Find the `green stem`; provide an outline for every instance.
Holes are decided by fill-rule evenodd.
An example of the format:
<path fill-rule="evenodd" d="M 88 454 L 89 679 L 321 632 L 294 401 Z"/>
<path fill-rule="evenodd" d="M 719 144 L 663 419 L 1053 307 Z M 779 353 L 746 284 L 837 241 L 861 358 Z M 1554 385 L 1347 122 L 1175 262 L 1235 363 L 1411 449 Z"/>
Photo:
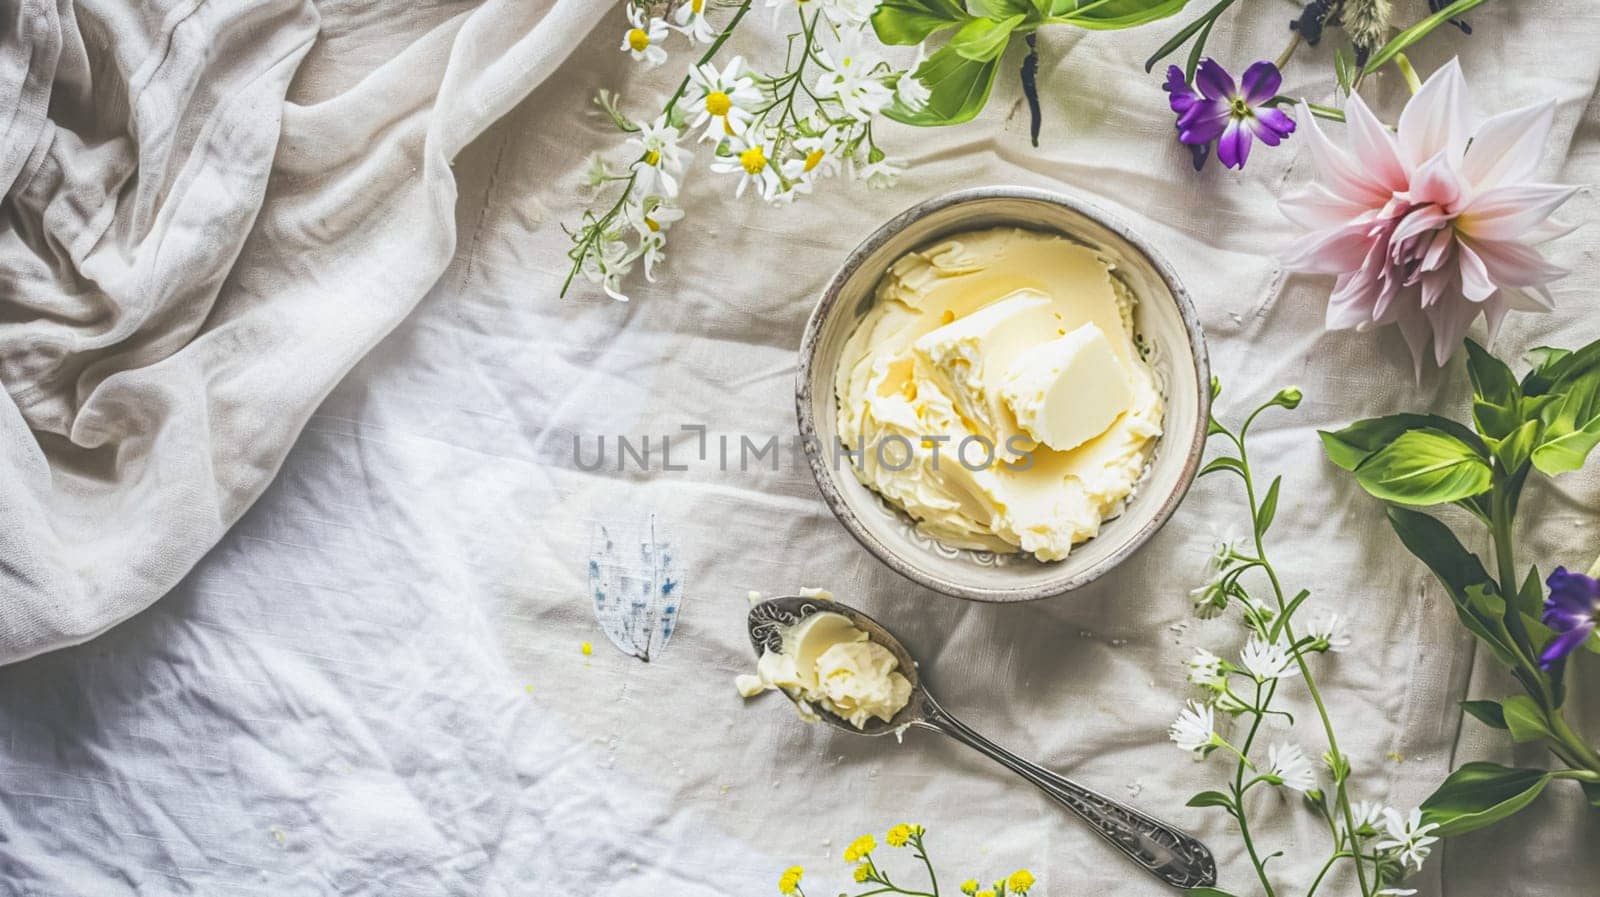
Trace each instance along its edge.
<path fill-rule="evenodd" d="M 1247 757 L 1265 715 L 1258 711 L 1253 711 L 1253 720 L 1246 738 L 1241 749 L 1235 751 L 1239 759 L 1232 788 L 1235 816 L 1240 829 L 1242 839 L 1267 897 L 1275 897 L 1275 892 L 1255 847 L 1246 816 L 1244 801 L 1245 788 L 1243 782 L 1246 768 L 1249 764 Z M 1261 683 L 1257 682 L 1254 705 L 1262 706 Z"/>
<path fill-rule="evenodd" d="M 1281 614 L 1287 608 L 1287 602 L 1283 588 L 1274 568 L 1268 560 L 1260 527 L 1253 525 L 1258 521 L 1259 509 L 1244 442 L 1244 433 L 1257 414 L 1267 406 L 1263 406 L 1251 415 L 1235 440 L 1238 447 L 1253 527 L 1256 556 L 1261 559 Z M 1293 650 L 1292 654 L 1319 716 L 1329 747 L 1329 758 L 1341 769 L 1345 764 L 1327 708 L 1301 651 Z M 1354 833 L 1356 828 L 1343 775 L 1335 783 L 1336 808 L 1343 816 L 1347 831 Z M 1356 873 L 1362 896 L 1371 894 L 1363 864 L 1355 858 Z M 1285 617 L 1283 621 L 1283 634 L 1291 645 L 1297 641 L 1289 619 Z"/>
<path fill-rule="evenodd" d="M 1307 891 L 1305 897 L 1313 897 L 1326 876 L 1336 863 L 1343 858 L 1350 858 L 1355 859 L 1355 854 L 1343 851 L 1332 854 L 1319 872 Z"/>

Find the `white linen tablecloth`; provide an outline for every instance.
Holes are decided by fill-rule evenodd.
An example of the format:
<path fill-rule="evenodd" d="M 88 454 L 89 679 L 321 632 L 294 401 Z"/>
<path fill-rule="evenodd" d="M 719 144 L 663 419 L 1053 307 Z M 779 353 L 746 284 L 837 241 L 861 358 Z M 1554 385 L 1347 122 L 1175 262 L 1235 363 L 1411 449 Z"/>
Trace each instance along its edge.
<path fill-rule="evenodd" d="M 1254 466 L 1286 476 L 1273 547 L 1290 585 L 1354 620 L 1358 644 L 1317 667 L 1365 797 L 1411 806 L 1456 762 L 1511 753 L 1453 706 L 1464 695 L 1509 693 L 1456 626 L 1446 598 L 1382 523 L 1381 509 L 1323 460 L 1314 430 L 1401 408 L 1465 413 L 1464 375 L 1429 373 L 1416 385 L 1399 335 L 1322 332 L 1323 280 L 1285 279 L 1274 259 L 1288 240 L 1273 198 L 1308 175 L 1302 140 L 1256 155 L 1245 172 L 1192 171 L 1172 136 L 1164 94 L 1138 64 L 1172 27 L 1089 35 L 1058 28 L 1043 34 L 1044 145 L 1032 150 L 1015 78 L 1004 78 L 978 122 L 933 132 L 891 127 L 881 140 L 913 163 L 898 189 L 876 192 L 834 183 L 789 210 L 731 201 L 731 183 L 694 171 L 663 275 L 620 305 L 585 287 L 557 299 L 568 243 L 558 224 L 579 220 L 585 152 L 617 141 L 589 100 L 595 87 L 618 88 L 632 111 L 651 108 L 681 68 L 645 72 L 616 51 L 621 10 L 593 5 L 597 27 L 580 43 L 539 48 L 568 61 L 455 159 L 454 258 L 420 305 L 325 399 L 261 499 L 170 595 L 94 641 L 0 669 L 0 892 L 27 895 L 213 894 L 762 895 L 789 863 L 805 864 L 810 894 L 835 893 L 849 883 L 838 853 L 853 836 L 904 821 L 923 823 L 946 884 L 1031 867 L 1046 894 L 1167 894 L 1034 790 L 960 747 L 911 732 L 902 746 L 805 725 L 774 695 L 745 705 L 731 683 L 752 661 L 743 625 L 746 592 L 825 586 L 903 634 L 946 706 L 1001 743 L 1201 834 L 1219 854 L 1223 887 L 1252 894 L 1250 870 L 1221 814 L 1182 807 L 1189 794 L 1220 781 L 1221 762 L 1190 763 L 1164 737 L 1187 692 L 1180 663 L 1197 645 L 1224 653 L 1242 641 L 1234 623 L 1192 621 L 1186 598 L 1215 536 L 1243 526 L 1232 481 L 1203 480 L 1160 536 L 1102 582 L 1057 600 L 1006 608 L 959 603 L 907 584 L 874 561 L 832 520 L 804 469 L 583 472 L 572 461 L 573 434 L 675 435 L 675 460 L 692 456 L 687 424 L 758 441 L 792 433 L 795 344 L 818 291 L 849 248 L 895 211 L 957 186 L 1013 182 L 1058 189 L 1110 207 L 1168 254 L 1197 300 L 1229 416 L 1293 382 L 1307 393 L 1302 409 L 1262 419 Z M 1459 52 L 1480 115 L 1552 96 L 1560 102 L 1548 174 L 1578 184 L 1600 181 L 1600 15 L 1582 0 L 1480 7 L 1471 39 L 1443 30 L 1411 54 L 1425 72 Z M 1596 823 L 1573 790 L 1554 788 L 1517 821 L 1449 844 L 1417 881 L 1429 895 L 1586 894 L 1599 870 Z M 652 513 L 676 551 L 685 594 L 674 641 L 648 665 L 616 652 L 596 629 L 585 572 L 596 526 L 635 526 Z M 1585 471 L 1528 497 L 1524 538 L 1544 564 L 1585 565 L 1599 546 L 1600 477 Z M 1551 316 L 1512 316 L 1497 349 L 1594 340 L 1597 238 L 1591 226 L 1559 244 L 1557 259 L 1575 267 Z M 1261 836 L 1282 882 L 1306 884 L 1326 838 L 1311 816 L 1285 802 Z M 345 41 L 304 66 L 379 66 L 385 44 L 354 6 L 323 9 L 322 41 Z M 1283 32 L 1219 27 L 1211 52 L 1235 64 L 1278 52 Z M 1600 695 L 1590 663 L 1572 701 L 1579 729 L 1600 730 Z M 1329 67 L 1305 58 L 1291 67 L 1285 92 L 1326 95 Z M 770 60 L 783 43 L 757 14 L 737 50 Z M 1382 83 L 1373 96 L 1393 116 L 1401 87 Z M 1586 192 L 1565 214 L 1592 219 L 1598 203 Z M 1296 736 L 1315 755 L 1317 730 L 1304 718 Z"/>

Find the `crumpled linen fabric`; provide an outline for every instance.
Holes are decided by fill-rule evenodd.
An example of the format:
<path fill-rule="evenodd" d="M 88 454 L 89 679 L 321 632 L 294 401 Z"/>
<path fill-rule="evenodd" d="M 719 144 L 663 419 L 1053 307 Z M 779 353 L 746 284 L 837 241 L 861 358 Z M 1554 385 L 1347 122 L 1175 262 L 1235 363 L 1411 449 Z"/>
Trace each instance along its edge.
<path fill-rule="evenodd" d="M 902 746 L 802 724 L 777 695 L 742 703 L 731 680 L 754 662 L 743 627 L 745 594 L 823 585 L 887 623 L 910 643 L 943 705 L 1000 743 L 1197 832 L 1216 849 L 1226 890 L 1256 893 L 1236 834 L 1217 814 L 1183 807 L 1188 796 L 1221 780 L 1219 762 L 1191 763 L 1164 738 L 1186 696 L 1181 661 L 1199 646 L 1226 654 L 1244 641 L 1235 623 L 1193 620 L 1186 598 L 1217 535 L 1242 533 L 1240 499 L 1231 481 L 1203 479 L 1159 537 L 1102 582 L 1057 600 L 1002 608 L 951 601 L 901 581 L 854 544 L 826 511 L 805 468 L 716 463 L 717 439 L 792 434 L 794 350 L 815 296 L 848 249 L 894 212 L 949 189 L 991 182 L 1056 188 L 1107 207 L 1157 244 L 1195 295 L 1229 416 L 1294 382 L 1307 393 L 1301 409 L 1262 418 L 1251 463 L 1286 477 L 1272 548 L 1290 584 L 1351 619 L 1357 644 L 1318 663 L 1320 681 L 1361 783 L 1357 796 L 1411 806 L 1455 763 L 1480 757 L 1537 764 L 1459 715 L 1456 700 L 1512 693 L 1461 634 L 1445 598 L 1385 528 L 1380 508 L 1322 460 L 1314 430 L 1400 409 L 1466 410 L 1461 371 L 1414 380 L 1399 334 L 1323 333 L 1324 281 L 1283 277 L 1274 260 L 1289 241 L 1273 198 L 1310 175 L 1302 143 L 1257 153 L 1246 172 L 1192 173 L 1143 58 L 1169 31 L 1042 35 L 1045 135 L 1034 151 L 1017 83 L 1006 77 L 977 123 L 933 132 L 888 127 L 880 138 L 913 165 L 894 191 L 833 184 L 789 210 L 731 201 L 732 184 L 695 169 L 658 283 L 633 282 L 626 306 L 584 286 L 559 299 L 569 225 L 591 199 L 579 186 L 587 152 L 619 141 L 589 101 L 596 86 L 618 88 L 630 109 L 645 109 L 676 86 L 672 68 L 645 71 L 616 51 L 621 10 L 596 4 L 567 61 L 455 159 L 454 255 L 426 297 L 320 404 L 263 496 L 166 598 L 97 640 L 0 669 L 0 878 L 24 894 L 323 893 L 540 895 L 575 890 L 615 897 L 771 894 L 785 866 L 804 864 L 808 893 L 836 893 L 851 884 L 839 854 L 853 836 L 908 820 L 926 825 L 944 886 L 1031 867 L 1044 894 L 1168 894 L 1027 785 L 958 746 L 912 731 Z M 1411 53 L 1422 72 L 1460 53 L 1479 115 L 1555 96 L 1559 120 L 1544 174 L 1577 184 L 1600 181 L 1600 18 L 1581 0 L 1479 6 L 1471 39 L 1445 32 Z M 1425 897 L 1587 893 L 1595 876 L 1595 823 L 1573 791 L 1551 790 L 1527 816 L 1444 847 L 1414 884 Z M 650 514 L 677 552 L 686 590 L 673 643 L 647 666 L 612 649 L 595 626 L 585 571 L 597 525 L 638 524 Z M 1557 285 L 1555 314 L 1511 317 L 1495 348 L 1510 355 L 1540 343 L 1574 345 L 1600 336 L 1591 308 L 1600 242 L 1590 226 L 1554 248 L 1577 273 Z M 1597 477 L 1586 471 L 1528 496 L 1529 556 L 1583 566 L 1600 544 Z M 1327 835 L 1291 802 L 1262 794 L 1260 835 L 1284 894 L 1305 889 Z M 322 7 L 323 30 L 345 43 L 308 52 L 295 84 L 315 65 L 375 66 L 418 24 Z M 572 441 L 672 435 L 674 470 L 576 466 Z M 1282 34 L 1218 27 L 1210 46 L 1219 59 L 1273 56 Z M 759 17 L 730 51 L 774 59 L 783 42 Z M 1600 725 L 1594 682 L 1576 681 L 1571 718 L 1585 732 Z M 1289 694 L 1300 726 L 1269 733 L 1321 751 L 1303 694 Z M 1325 67 L 1295 66 L 1284 92 L 1327 96 Z M 1404 87 L 1378 78 L 1371 99 L 1392 118 Z M 1564 65 L 1547 68 L 1553 21 L 1561 23 Z M 1595 196 L 1585 192 L 1565 214 L 1594 217 Z M 709 461 L 683 425 L 708 427 Z M 1352 882 L 1337 878 L 1318 893 L 1350 894 Z M 881 857 L 912 876 L 905 855 Z"/>
<path fill-rule="evenodd" d="M 325 11 L 301 0 L 128 3 L 23 0 L 6 4 L 0 88 L 12 113 L 0 122 L 0 384 L 0 595 L 0 664 L 89 638 L 142 609 L 178 582 L 266 487 L 311 411 L 352 365 L 409 312 L 443 271 L 455 248 L 453 156 L 553 70 L 593 16 L 586 3 L 331 4 Z"/>

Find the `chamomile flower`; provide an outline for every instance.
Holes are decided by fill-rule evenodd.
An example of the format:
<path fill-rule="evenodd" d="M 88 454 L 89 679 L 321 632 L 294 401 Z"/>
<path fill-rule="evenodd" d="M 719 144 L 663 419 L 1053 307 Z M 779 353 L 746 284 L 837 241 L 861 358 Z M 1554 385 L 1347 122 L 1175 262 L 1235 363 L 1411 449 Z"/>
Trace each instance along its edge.
<path fill-rule="evenodd" d="M 582 270 L 586 278 L 591 282 L 600 285 L 606 294 L 616 301 L 629 302 L 628 296 L 621 292 L 620 282 L 631 270 L 635 256 L 618 231 L 599 235 L 593 248 L 584 258 Z"/>
<path fill-rule="evenodd" d="M 743 71 L 744 63 L 742 56 L 734 56 L 720 72 L 713 63 L 704 63 L 690 72 L 689 106 L 696 110 L 696 116 L 690 124 L 691 128 L 705 128 L 701 139 L 719 141 L 745 131 L 753 121 L 752 110 L 758 107 L 763 97 L 753 78 Z"/>
<path fill-rule="evenodd" d="M 894 185 L 906 167 L 906 163 L 900 159 L 884 156 L 855 169 L 855 176 L 866 183 L 870 189 L 886 189 Z"/>
<path fill-rule="evenodd" d="M 628 12 L 630 27 L 625 33 L 620 46 L 621 50 L 628 53 L 636 61 L 642 61 L 653 67 L 659 65 L 667 59 L 667 53 L 660 45 L 668 36 L 668 27 L 665 21 L 659 17 L 647 17 L 639 8 L 630 5 Z"/>
<path fill-rule="evenodd" d="M 894 96 L 897 103 L 906 110 L 917 111 L 924 107 L 931 95 L 931 89 L 915 75 L 925 60 L 925 49 L 919 43 L 916 57 L 905 71 L 900 72 L 894 81 Z"/>
<path fill-rule="evenodd" d="M 1306 792 L 1316 788 L 1316 779 L 1310 760 L 1298 745 L 1286 742 L 1278 742 L 1271 745 L 1268 752 L 1268 772 L 1281 779 L 1284 786 L 1300 792 Z"/>
<path fill-rule="evenodd" d="M 1190 700 L 1169 729 L 1169 738 L 1183 750 L 1193 752 L 1199 757 L 1204 757 L 1212 749 L 1220 745 L 1220 739 L 1214 731 L 1214 715 L 1211 706 Z"/>
<path fill-rule="evenodd" d="M 1252 635 L 1241 652 L 1240 661 L 1242 668 L 1260 683 L 1280 678 L 1289 672 L 1293 663 L 1292 657 L 1286 648 L 1279 642 L 1267 643 L 1258 635 Z"/>
<path fill-rule="evenodd" d="M 678 30 L 697 43 L 711 43 L 718 33 L 705 16 L 707 0 L 687 0 L 676 10 L 675 17 Z"/>
<path fill-rule="evenodd" d="M 712 164 L 712 170 L 719 173 L 735 173 L 740 175 L 735 192 L 736 197 L 742 197 L 747 188 L 754 184 L 760 196 L 770 201 L 776 197 L 780 184 L 779 174 L 774 160 L 775 142 L 753 131 L 734 136 L 729 141 L 729 155 L 717 158 Z"/>
<path fill-rule="evenodd" d="M 818 78 L 814 90 L 818 99 L 836 99 L 846 115 L 858 121 L 867 121 L 882 110 L 893 98 L 893 91 L 880 80 L 876 71 L 883 60 L 866 41 L 863 31 L 843 33 L 835 47 L 817 49 L 817 60 L 826 70 Z"/>
<path fill-rule="evenodd" d="M 640 125 L 639 130 L 624 142 L 639 154 L 640 158 L 633 166 L 636 178 L 635 188 L 645 194 L 659 194 L 668 198 L 676 198 L 679 190 L 678 178 L 682 173 L 687 153 L 678 145 L 681 135 L 680 131 L 671 125 L 664 114 L 653 123 Z"/>
<path fill-rule="evenodd" d="M 1223 662 L 1221 658 L 1206 649 L 1199 648 L 1184 664 L 1188 671 L 1188 679 L 1190 683 L 1209 689 L 1220 689 L 1225 681 L 1221 671 Z"/>
<path fill-rule="evenodd" d="M 1402 863 L 1420 871 L 1431 850 L 1431 846 L 1440 839 L 1429 834 L 1440 826 L 1436 823 L 1423 824 L 1420 809 L 1413 808 L 1407 816 L 1391 808 L 1385 808 L 1383 812 L 1387 837 L 1373 845 L 1378 851 L 1391 851 Z"/>
<path fill-rule="evenodd" d="M 1341 615 L 1331 612 L 1314 618 L 1309 627 L 1308 633 L 1314 640 L 1311 650 L 1325 650 L 1337 653 L 1353 643 L 1345 622 Z"/>
<path fill-rule="evenodd" d="M 804 180 L 809 182 L 817 178 L 831 176 L 838 173 L 841 163 L 839 152 L 842 138 L 837 126 L 830 126 L 819 135 L 796 137 L 791 144 L 798 155 L 783 162 L 783 174 L 786 179 L 792 181 Z"/>

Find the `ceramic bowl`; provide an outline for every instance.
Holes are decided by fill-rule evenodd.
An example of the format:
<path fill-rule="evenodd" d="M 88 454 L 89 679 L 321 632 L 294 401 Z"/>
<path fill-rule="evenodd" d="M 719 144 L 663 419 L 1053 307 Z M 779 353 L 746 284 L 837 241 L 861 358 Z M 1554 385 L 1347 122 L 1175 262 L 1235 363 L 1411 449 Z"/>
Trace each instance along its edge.
<path fill-rule="evenodd" d="M 1190 299 L 1168 263 L 1128 227 L 1086 202 L 1044 190 L 999 186 L 962 190 L 920 203 L 881 226 L 848 256 L 825 290 L 807 324 L 800 349 L 796 392 L 798 421 L 809 462 L 825 502 L 847 530 L 881 562 L 918 584 L 951 596 L 983 602 L 1019 602 L 1060 595 L 1090 583 L 1122 562 L 1156 533 L 1182 501 L 1197 472 L 1203 451 L 1210 403 L 1210 374 L 1204 339 Z M 909 516 L 884 501 L 855 477 L 838 441 L 835 375 L 844 344 L 874 303 L 876 286 L 887 267 L 902 255 L 960 233 L 998 226 L 1014 226 L 1059 234 L 1104 253 L 1138 298 L 1134 321 L 1165 398 L 1164 428 L 1142 479 L 1118 515 L 1105 522 L 1097 536 L 1076 546 L 1064 561 L 1044 562 L 1022 553 L 1001 554 L 948 547 L 918 532 Z"/>

